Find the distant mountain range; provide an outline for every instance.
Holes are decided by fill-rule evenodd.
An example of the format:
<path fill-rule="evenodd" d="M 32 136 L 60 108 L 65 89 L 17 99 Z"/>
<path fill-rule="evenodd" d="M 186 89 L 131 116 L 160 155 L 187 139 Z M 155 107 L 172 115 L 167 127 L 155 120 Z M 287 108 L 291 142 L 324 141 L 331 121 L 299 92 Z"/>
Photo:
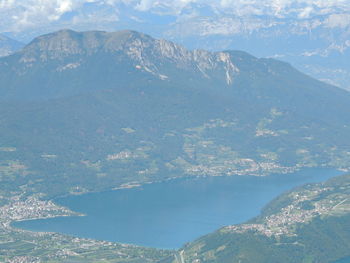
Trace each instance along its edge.
<path fill-rule="evenodd" d="M 80 1 L 74 4 L 56 3 L 39 4 L 26 1 L 21 2 L 21 8 L 17 8 L 15 3 L 10 2 L 0 10 L 0 17 L 4 17 L 0 24 L 0 32 L 5 32 L 14 38 L 26 43 L 36 36 L 63 28 L 72 27 L 77 30 L 90 30 L 96 28 L 111 31 L 123 29 L 132 29 L 177 42 L 189 48 L 199 48 L 213 51 L 224 50 L 243 50 L 259 57 L 272 57 L 281 59 L 290 63 L 298 69 L 318 79 L 346 89 L 350 89 L 350 68 L 349 64 L 350 28 L 350 13 L 349 4 L 345 1 L 309 1 L 305 0 L 277 1 L 245 1 L 241 0 L 233 1 L 172 1 L 168 0 L 160 1 L 151 0 L 147 1 Z"/>
<path fill-rule="evenodd" d="M 296 19 L 292 16 L 283 17 L 263 16 L 234 16 L 230 14 L 223 14 L 207 16 L 196 16 L 192 18 L 188 18 L 173 24 L 166 29 L 162 36 L 192 48 L 204 48 L 210 50 L 239 49 L 249 52 L 257 56 L 278 58 L 290 62 L 300 70 L 326 82 L 345 88 L 350 89 L 349 83 L 350 77 L 350 67 L 348 62 L 350 58 L 350 26 L 348 22 L 350 15 L 346 13 L 336 12 L 332 14 L 314 16 Z"/>
<path fill-rule="evenodd" d="M 9 38 L 5 36 L 0 34 L 0 57 L 9 55 L 20 49 L 25 45 L 15 40 Z"/>
<path fill-rule="evenodd" d="M 132 182 L 142 183 L 187 176 L 250 174 L 255 176 L 289 172 L 306 167 L 320 167 L 349 168 L 350 143 L 348 139 L 350 118 L 350 93 L 308 77 L 286 63 L 272 59 L 259 59 L 241 51 L 210 52 L 202 50 L 190 51 L 177 44 L 132 31 L 109 33 L 100 31 L 82 32 L 64 30 L 39 37 L 15 54 L 0 59 L 0 130 L 1 134 L 0 145 L 1 166 L 8 176 L 3 178 L 2 191 L 18 191 L 20 186 L 29 193 L 42 192 L 49 197 L 70 193 L 108 189 Z"/>

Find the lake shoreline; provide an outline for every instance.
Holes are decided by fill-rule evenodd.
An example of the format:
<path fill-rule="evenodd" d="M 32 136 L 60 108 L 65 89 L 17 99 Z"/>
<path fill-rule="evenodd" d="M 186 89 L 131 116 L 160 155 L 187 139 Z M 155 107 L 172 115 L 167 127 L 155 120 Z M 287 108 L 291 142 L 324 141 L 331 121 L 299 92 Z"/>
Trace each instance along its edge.
<path fill-rule="evenodd" d="M 65 198 L 75 197 L 90 196 L 96 194 L 103 194 L 107 195 L 116 192 L 121 192 L 118 190 L 126 190 L 128 193 L 128 190 L 139 192 L 145 190 L 140 187 L 155 187 L 156 184 L 168 183 L 173 180 L 177 181 L 177 183 L 182 182 L 188 182 L 193 181 L 193 179 L 201 180 L 202 179 L 207 179 L 212 180 L 214 177 L 210 176 L 197 176 L 195 177 L 189 176 L 185 177 L 179 178 L 169 178 L 165 180 L 139 185 L 134 182 L 130 185 L 126 185 L 126 187 L 120 188 L 116 190 L 110 189 L 105 191 L 93 193 L 90 192 L 85 195 L 62 197 Z M 250 176 L 229 176 L 224 175 L 220 176 L 215 176 L 218 178 L 233 178 L 237 180 L 244 178 L 252 180 L 255 178 L 260 178 L 262 177 Z M 107 239 L 108 241 L 119 243 L 125 243 L 134 245 L 139 246 L 146 246 L 143 244 L 139 244 L 134 242 L 130 242 L 118 241 Z M 273 181 L 275 179 L 280 180 L 282 175 L 274 174 L 263 178 L 270 178 L 269 180 Z M 326 174 L 330 173 L 331 171 L 335 171 L 335 169 L 322 169 L 322 168 L 318 170 L 327 171 Z M 56 201 L 61 199 L 57 198 L 53 201 L 58 205 L 64 207 L 60 202 Z M 93 237 L 86 237 L 88 238 L 100 240 L 106 240 L 106 239 Z M 246 218 L 245 222 L 254 217 L 259 215 L 260 212 L 252 217 Z M 53 231 L 47 231 L 49 232 L 60 233 L 65 235 L 68 233 Z M 289 176 L 291 174 L 285 174 L 286 178 L 295 179 Z M 299 184 L 299 183 L 294 187 L 299 187 L 305 183 Z M 151 245 L 149 245 L 145 245 L 148 247 L 155 247 Z M 76 211 L 70 207 L 69 207 L 72 211 Z M 207 234 L 211 232 L 207 232 L 202 234 Z M 336 172 L 340 174 L 340 170 Z M 32 217 L 32 221 L 36 221 Z M 289 187 L 288 191 L 292 190 Z M 72 234 L 73 237 L 77 235 Z M 139 191 L 137 189 L 143 189 Z M 161 249 L 165 247 L 159 247 Z M 312 167 L 308 169 L 313 169 Z M 265 206 L 268 202 L 264 204 Z M 173 185 L 173 183 L 170 184 Z M 18 226 L 15 227 L 18 228 Z"/>

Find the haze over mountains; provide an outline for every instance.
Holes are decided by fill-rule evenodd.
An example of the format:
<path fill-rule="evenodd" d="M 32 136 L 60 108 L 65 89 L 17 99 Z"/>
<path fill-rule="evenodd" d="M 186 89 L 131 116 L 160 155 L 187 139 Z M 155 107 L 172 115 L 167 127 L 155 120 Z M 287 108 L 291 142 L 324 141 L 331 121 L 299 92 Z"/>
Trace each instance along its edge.
<path fill-rule="evenodd" d="M 78 215 L 55 203 L 55 197 L 116 189 L 122 189 L 165 180 L 173 187 L 171 179 L 229 175 L 267 176 L 273 174 L 270 178 L 310 167 L 350 170 L 350 93 L 344 90 L 350 90 L 350 0 L 161 0 L 66 0 L 62 1 L 6 0 L 0 3 L 0 262 L 68 262 L 229 263 L 342 263 L 350 260 L 350 176 L 346 175 L 318 184 L 306 185 L 281 195 L 268 205 L 258 217 L 239 225 L 229 225 L 185 245 L 178 251 L 153 249 L 80 238 L 54 233 L 37 233 L 16 229 L 12 223 L 17 220 Z M 143 191 L 139 188 L 121 191 Z M 221 197 L 225 195 L 218 186 Z"/>
<path fill-rule="evenodd" d="M 300 0 L 282 1 L 278 0 L 260 1 L 219 1 L 197 0 L 176 1 L 134 0 L 122 1 L 118 0 L 108 1 L 98 0 L 58 1 L 43 3 L 30 0 L 16 0 L 3 3 L 0 10 L 0 32 L 5 32 L 14 38 L 26 43 L 39 35 L 67 27 L 82 30 L 98 29 L 112 31 L 127 28 L 147 33 L 157 37 L 162 37 L 183 44 L 188 48 L 198 48 L 218 51 L 228 49 L 243 50 L 259 57 L 277 57 L 291 63 L 300 70 L 329 83 L 348 89 L 350 78 L 349 58 L 350 28 L 349 20 L 350 13 L 348 0 L 336 1 L 316 1 Z"/>
<path fill-rule="evenodd" d="M 15 40 L 9 38 L 5 36 L 0 34 L 0 57 L 9 55 L 14 52 L 18 50 L 24 46 L 25 45 Z"/>
<path fill-rule="evenodd" d="M 1 113 L 0 120 L 2 165 L 7 172 L 3 189 L 7 191 L 25 188 L 27 192 L 40 192 L 52 196 L 75 192 L 96 191 L 132 182 L 143 183 L 175 177 L 191 176 L 244 174 L 259 175 L 294 171 L 303 167 L 320 167 L 348 168 L 350 146 L 348 140 L 350 116 L 349 93 L 306 76 L 286 63 L 272 59 L 259 59 L 241 51 L 210 52 L 202 50 L 191 51 L 169 41 L 155 39 L 147 35 L 131 31 L 108 33 L 99 31 L 83 32 L 64 30 L 36 38 L 22 50 L 0 60 L 0 81 Z"/>
<path fill-rule="evenodd" d="M 300 70 L 309 74 L 316 78 L 344 88 L 349 89 L 350 70 L 349 64 L 350 28 L 346 21 L 349 21 L 349 14 L 336 13 L 331 15 L 320 15 L 313 17 L 306 17 L 302 19 L 295 19 L 291 17 L 276 17 L 262 16 L 244 17 L 228 15 L 207 16 L 197 17 L 176 23 L 164 33 L 165 37 L 176 41 L 192 48 L 205 48 L 211 50 L 236 49 L 247 51 L 257 56 L 268 57 L 275 57 L 290 62 Z"/>
<path fill-rule="evenodd" d="M 95 262 L 101 258 L 116 259 L 125 262 L 156 262 L 162 258 L 164 262 L 231 262 L 235 260 L 246 262 L 281 262 L 281 257 L 288 262 L 329 262 L 348 255 L 348 214 L 349 176 L 318 185 L 306 186 L 282 196 L 265 209 L 263 215 L 241 226 L 229 226 L 187 245 L 177 253 L 148 249 L 61 236 L 57 234 L 35 234 L 15 230 L 9 225 L 13 220 L 72 214 L 48 201 L 57 196 L 130 187 L 140 184 L 183 177 L 231 175 L 268 175 L 274 173 L 286 173 L 307 167 L 326 167 L 349 170 L 350 144 L 348 137 L 350 130 L 350 93 L 344 90 L 312 78 L 300 72 L 287 63 L 269 58 L 258 58 L 241 51 L 212 52 L 203 50 L 191 50 L 169 41 L 155 39 L 148 35 L 128 30 L 109 33 L 102 31 L 77 32 L 70 30 L 63 30 L 38 37 L 19 51 L 0 59 L 0 237 L 4 242 L 0 251 L 0 260 L 30 254 L 29 263 L 44 257 L 52 259 L 72 258 L 78 262 Z M 257 255 L 261 249 L 267 253 Z"/>

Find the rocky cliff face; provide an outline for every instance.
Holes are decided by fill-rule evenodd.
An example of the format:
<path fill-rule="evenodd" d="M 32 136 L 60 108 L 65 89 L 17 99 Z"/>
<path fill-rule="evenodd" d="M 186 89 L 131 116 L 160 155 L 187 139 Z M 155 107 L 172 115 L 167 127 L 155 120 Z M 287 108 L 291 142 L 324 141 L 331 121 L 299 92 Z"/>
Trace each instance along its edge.
<path fill-rule="evenodd" d="M 37 38 L 24 48 L 20 55 L 20 61 L 28 66 L 34 63 L 45 62 L 52 60 L 64 61 L 65 58 L 72 56 L 92 56 L 98 53 L 103 53 L 108 54 L 113 57 L 126 57 L 136 69 L 152 75 L 162 80 L 168 79 L 169 75 L 166 68 L 171 67 L 177 70 L 186 71 L 196 74 L 201 78 L 213 78 L 215 74 L 220 74 L 222 79 L 229 85 L 233 83 L 233 79 L 239 70 L 234 64 L 229 54 L 224 52 L 210 52 L 202 50 L 195 50 L 191 51 L 177 44 L 161 39 L 154 39 L 147 35 L 132 31 L 122 31 L 110 33 L 100 31 L 88 32 L 76 32 L 69 30 L 64 30 Z M 77 62 L 61 66 L 58 70 L 67 69 L 74 69 L 82 64 Z"/>

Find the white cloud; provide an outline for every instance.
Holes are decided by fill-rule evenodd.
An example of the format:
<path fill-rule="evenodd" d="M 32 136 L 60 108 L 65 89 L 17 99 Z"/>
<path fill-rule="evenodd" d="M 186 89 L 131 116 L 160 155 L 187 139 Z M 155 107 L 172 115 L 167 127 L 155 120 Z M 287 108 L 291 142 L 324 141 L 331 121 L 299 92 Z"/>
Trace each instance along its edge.
<path fill-rule="evenodd" d="M 298 16 L 298 17 L 302 19 L 309 18 L 312 13 L 314 12 L 314 8 L 310 6 L 305 7 L 304 9 L 300 10 L 300 12 Z"/>
<path fill-rule="evenodd" d="M 181 15 L 182 11 L 186 8 L 188 14 L 188 9 L 191 4 L 197 4 L 211 8 L 217 13 L 225 15 L 247 16 L 254 15 L 265 15 L 279 17 L 293 16 L 296 19 L 306 19 L 321 14 L 330 16 L 327 22 L 327 27 L 344 27 L 348 25 L 349 18 L 341 14 L 350 13 L 350 0 L 0 0 L 0 32 L 9 31 L 19 31 L 37 27 L 48 26 L 52 23 L 69 25 L 69 22 L 74 23 L 82 22 L 86 24 L 91 22 L 92 27 L 101 21 L 109 21 L 118 20 L 119 9 L 121 5 L 128 6 L 131 10 L 135 10 L 141 12 L 153 12 L 159 15 L 164 14 L 171 14 L 175 16 Z M 87 4 L 94 5 L 94 9 L 85 9 Z M 191 14 L 197 14 L 196 9 Z M 69 18 L 64 14 L 70 14 Z"/>
<path fill-rule="evenodd" d="M 87 20 L 92 17 L 96 18 L 96 12 L 85 13 L 83 8 L 85 4 L 96 4 L 97 8 L 101 8 L 100 17 L 102 19 L 106 19 L 102 6 L 109 5 L 110 0 L 105 1 L 95 0 L 0 0 L 0 31 L 19 31 L 31 28 L 47 26 L 51 23 L 56 23 L 60 21 L 65 14 L 74 13 L 71 18 L 71 21 L 77 21 L 77 17 L 83 17 Z M 111 15 L 118 10 L 110 10 Z M 122 0 L 118 1 L 122 3 Z M 117 1 L 113 1 L 114 4 Z"/>
<path fill-rule="evenodd" d="M 327 27 L 332 28 L 338 27 L 342 28 L 346 28 L 346 27 L 350 26 L 350 14 L 331 14 L 328 18 L 325 23 Z"/>
<path fill-rule="evenodd" d="M 145 12 L 148 11 L 156 11 L 156 13 L 160 14 L 163 13 L 158 10 L 161 9 L 164 14 L 169 14 L 176 15 L 180 13 L 185 8 L 190 4 L 193 3 L 201 2 L 205 2 L 206 1 L 194 0 L 142 0 L 138 0 L 140 1 L 135 1 L 133 2 L 134 6 L 135 9 L 141 11 Z M 131 7 L 133 7 L 132 4 Z"/>
<path fill-rule="evenodd" d="M 141 0 L 140 3 L 139 2 L 136 6 L 136 10 L 137 9 L 141 11 L 147 11 L 152 8 L 155 3 L 155 1 L 151 0 Z"/>
<path fill-rule="evenodd" d="M 289 15 L 294 15 L 300 18 L 307 18 L 314 14 L 315 15 L 331 13 L 338 9 L 345 11 L 350 11 L 350 0 L 220 0 L 220 7 L 224 10 L 230 10 L 236 13 L 242 12 L 241 10 L 249 9 L 253 11 L 249 14 L 261 14 L 279 16 L 281 17 Z"/>

